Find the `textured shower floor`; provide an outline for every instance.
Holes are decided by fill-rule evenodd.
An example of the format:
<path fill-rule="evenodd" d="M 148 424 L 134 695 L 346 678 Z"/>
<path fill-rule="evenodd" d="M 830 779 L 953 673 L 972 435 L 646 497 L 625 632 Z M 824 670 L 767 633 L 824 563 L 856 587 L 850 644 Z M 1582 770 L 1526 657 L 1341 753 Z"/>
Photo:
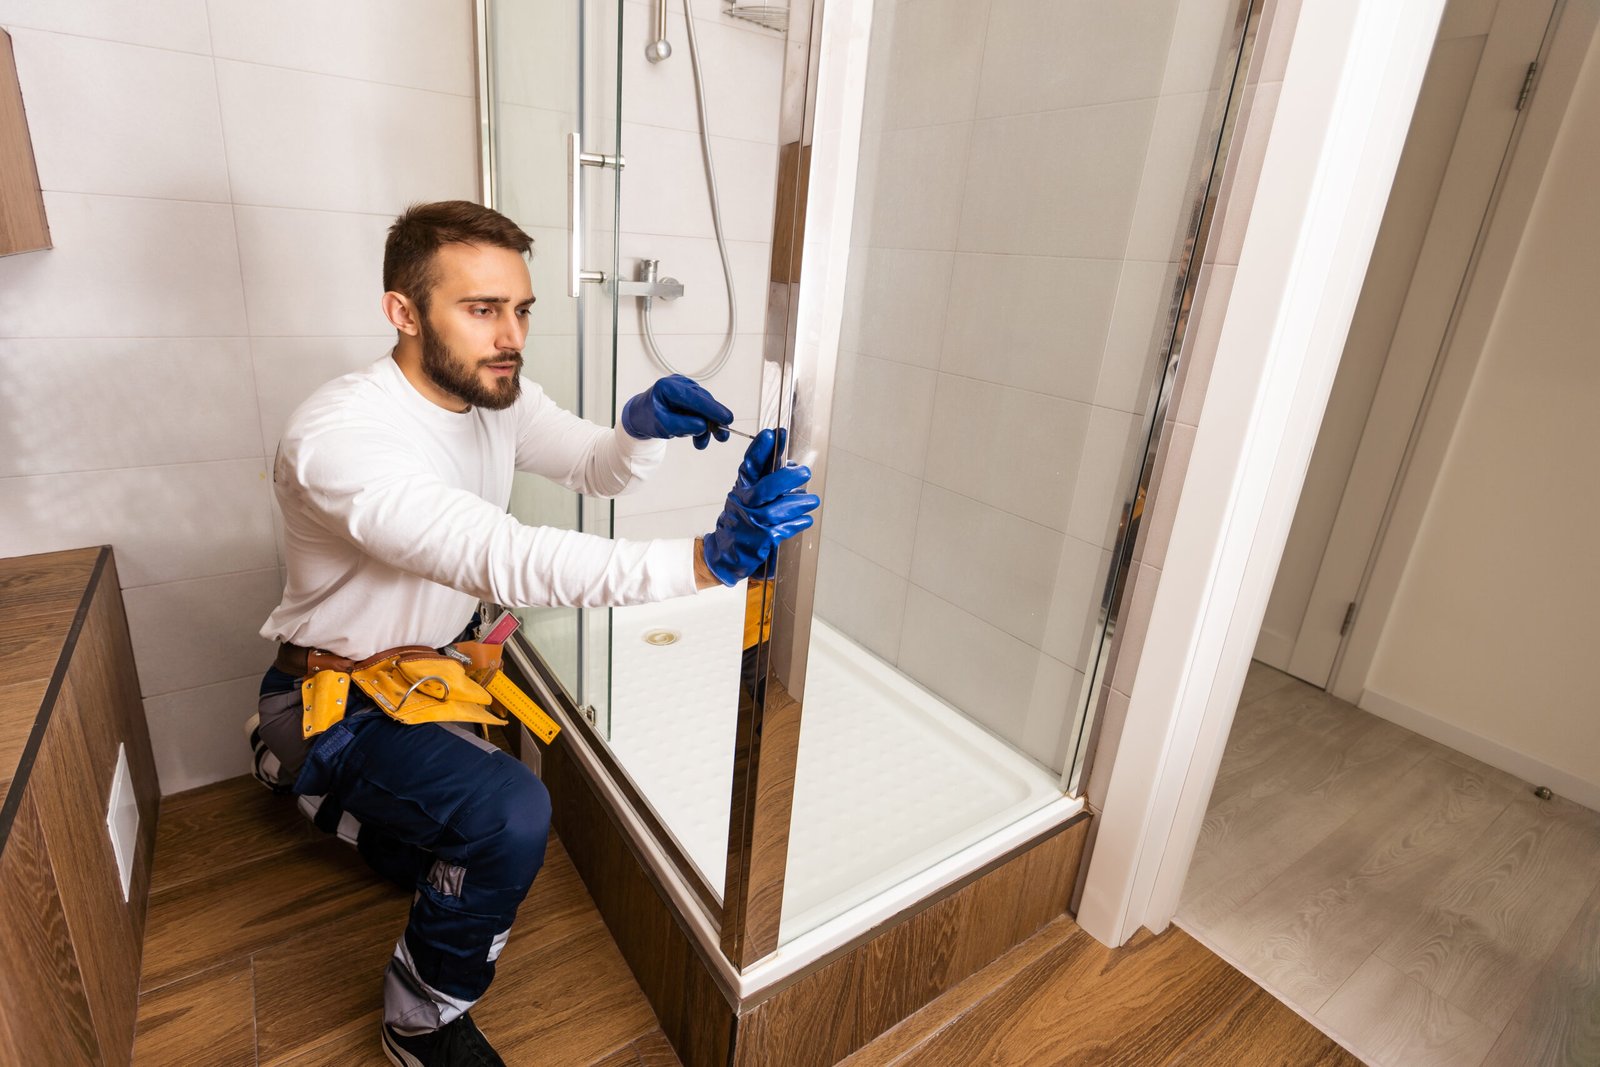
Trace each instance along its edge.
<path fill-rule="evenodd" d="M 784 902 L 783 939 L 813 928 L 1062 796 L 1056 778 L 817 619 L 813 625 Z M 705 880 L 720 891 L 724 879 L 744 598 L 742 586 L 675 601 L 615 610 L 613 620 L 611 748 Z M 664 630 L 678 635 L 671 644 L 651 644 L 645 635 Z"/>

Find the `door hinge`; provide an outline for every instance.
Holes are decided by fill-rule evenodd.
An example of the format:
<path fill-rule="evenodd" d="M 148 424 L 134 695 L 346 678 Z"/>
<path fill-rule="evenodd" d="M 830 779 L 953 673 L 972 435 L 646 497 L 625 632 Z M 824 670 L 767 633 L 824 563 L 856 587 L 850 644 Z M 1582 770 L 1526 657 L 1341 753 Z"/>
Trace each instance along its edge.
<path fill-rule="evenodd" d="M 1356 602 L 1350 602 L 1345 612 L 1339 633 L 1341 637 L 1347 633 L 1353 621 L 1356 612 L 1357 606 Z"/>
<path fill-rule="evenodd" d="M 1515 110 L 1522 111 L 1531 95 L 1538 66 L 1537 61 L 1529 63 L 1517 100 Z"/>

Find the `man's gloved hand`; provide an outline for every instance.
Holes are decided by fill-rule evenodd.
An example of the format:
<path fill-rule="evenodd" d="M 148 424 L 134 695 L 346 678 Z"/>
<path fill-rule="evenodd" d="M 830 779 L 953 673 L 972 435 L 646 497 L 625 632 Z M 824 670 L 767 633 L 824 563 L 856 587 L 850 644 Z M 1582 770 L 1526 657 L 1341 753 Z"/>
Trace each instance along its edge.
<path fill-rule="evenodd" d="M 622 426 L 629 435 L 641 439 L 664 439 L 693 436 L 696 449 L 705 449 L 713 435 L 720 441 L 727 441 L 730 435 L 725 427 L 733 421 L 733 413 L 693 379 L 675 374 L 658 380 L 651 388 L 631 398 L 624 406 L 621 417 Z"/>
<path fill-rule="evenodd" d="M 782 431 L 762 430 L 748 447 L 736 481 L 714 531 L 702 538 L 705 567 L 725 586 L 731 586 L 754 573 L 766 562 L 779 543 L 814 524 L 810 512 L 820 505 L 820 497 L 800 491 L 812 474 L 807 466 L 790 464 L 764 474 L 783 442 Z"/>

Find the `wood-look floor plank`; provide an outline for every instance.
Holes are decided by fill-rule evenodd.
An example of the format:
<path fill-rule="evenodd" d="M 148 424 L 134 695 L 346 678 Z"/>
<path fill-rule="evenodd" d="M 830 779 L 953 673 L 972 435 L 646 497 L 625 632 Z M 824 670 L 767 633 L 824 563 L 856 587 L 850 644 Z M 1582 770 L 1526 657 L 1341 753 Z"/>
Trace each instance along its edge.
<path fill-rule="evenodd" d="M 133 1067 L 168 1067 L 186 1064 L 205 1064 L 209 1067 L 256 1067 L 251 962 L 239 960 L 168 985 L 140 999 L 133 1055 Z"/>
<path fill-rule="evenodd" d="M 682 1067 L 681 1062 L 663 1033 L 653 1033 L 637 1040 L 593 1063 L 590 1067 Z"/>
<path fill-rule="evenodd" d="M 151 890 L 155 894 L 227 870 L 251 864 L 293 849 L 327 839 L 299 812 L 294 797 L 273 794 L 250 776 L 241 776 L 162 799 L 157 834 L 156 857 Z"/>
<path fill-rule="evenodd" d="M 1179 912 L 1185 921 L 1206 928 L 1233 912 L 1351 818 L 1381 786 L 1405 774 L 1430 754 L 1430 745 L 1414 735 L 1351 708 L 1354 714 L 1369 720 L 1369 729 L 1354 731 L 1344 745 L 1335 745 L 1285 722 L 1280 727 L 1274 759 L 1235 777 L 1230 791 L 1212 798 L 1189 872 Z"/>
<path fill-rule="evenodd" d="M 245 957 L 331 923 L 357 923 L 387 903 L 409 900 L 409 893 L 373 877 L 354 850 L 331 838 L 278 854 L 261 862 L 209 875 L 151 896 L 141 989 L 147 991 L 231 959 Z"/>
<path fill-rule="evenodd" d="M 1206 930 L 1206 935 L 1250 973 L 1309 1012 L 1315 1012 L 1378 946 L 1414 915 L 1442 870 L 1473 846 L 1486 825 L 1499 815 L 1513 798 L 1507 789 L 1430 755 L 1405 776 L 1376 790 L 1370 803 L 1234 913 Z"/>
<path fill-rule="evenodd" d="M 1500 1031 L 1590 894 L 1600 869 L 1600 814 L 1563 800 L 1541 801 L 1530 793 L 1520 793 L 1461 860 L 1444 872 L 1420 912 L 1376 949 L 1380 958 L 1495 1031 Z"/>
<path fill-rule="evenodd" d="M 409 914 L 410 897 L 398 895 L 370 908 L 355 922 L 325 922 L 280 945 L 268 947 L 255 954 L 258 1043 L 262 1065 L 291 1061 L 305 1054 L 311 1046 L 341 1035 L 350 1026 L 365 1026 L 369 1016 L 382 1008 L 382 976 Z M 567 937 L 603 927 L 562 847 L 553 838 L 544 867 L 520 912 L 498 976 L 484 1004 L 500 995 L 506 970 L 520 956 Z M 320 990 L 316 998 L 307 999 L 306 988 Z M 363 869 L 354 877 L 377 878 Z"/>
<path fill-rule="evenodd" d="M 1248 668 L 1246 680 L 1241 695 L 1240 704 L 1244 705 L 1299 681 L 1292 676 L 1269 666 L 1262 662 L 1253 660 Z"/>
<path fill-rule="evenodd" d="M 279 1061 L 269 1067 L 388 1067 L 391 1063 L 381 1049 L 380 1040 L 381 1011 L 375 1010 L 351 1021 L 339 1032 L 331 1037 L 323 1036 L 290 1059 Z M 268 1067 L 267 1061 L 261 1060 L 262 1067 Z"/>
<path fill-rule="evenodd" d="M 659 1030 L 654 1014 L 602 923 L 562 940 L 522 951 L 515 929 L 499 964 L 496 980 L 489 994 L 474 1008 L 473 1017 L 508 1063 L 555 1062 L 588 1065 L 627 1042 Z"/>
<path fill-rule="evenodd" d="M 1191 1041 L 1173 1062 L 1173 1067 L 1212 1067 L 1217 1064 L 1232 1067 L 1359 1067 L 1362 1061 L 1263 989 L 1255 987 L 1222 1015 L 1208 1031 Z"/>
<path fill-rule="evenodd" d="M 1086 937 L 1070 940 L 1032 965 L 900 1062 L 918 1067 L 957 1064 L 1070 1064 L 1113 1063 L 1130 1067 L 1169 1063 L 1198 1041 L 1255 987 L 1250 981 L 1176 927 L 1160 937 L 1139 939 L 1114 952 Z"/>
<path fill-rule="evenodd" d="M 1558 946 L 1518 1005 L 1484 1063 L 1484 1067 L 1576 1067 L 1600 1064 L 1600 887 L 1596 887 L 1559 941 Z"/>
<path fill-rule="evenodd" d="M 1480 1063 L 1496 1039 L 1497 1032 L 1375 956 L 1369 957 L 1317 1013 L 1317 1017 L 1363 1052 L 1364 1057 L 1380 1067 L 1458 1067 Z"/>

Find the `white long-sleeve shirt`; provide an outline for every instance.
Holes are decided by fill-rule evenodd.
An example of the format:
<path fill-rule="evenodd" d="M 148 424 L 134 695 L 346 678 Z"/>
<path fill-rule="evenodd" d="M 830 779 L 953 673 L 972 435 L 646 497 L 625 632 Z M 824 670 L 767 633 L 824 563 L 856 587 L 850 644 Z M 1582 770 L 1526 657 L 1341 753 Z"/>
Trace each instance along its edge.
<path fill-rule="evenodd" d="M 288 575 L 282 601 L 261 629 L 261 636 L 356 658 L 402 644 L 442 645 L 454 639 L 469 621 L 480 599 L 506 606 L 616 606 L 662 600 L 695 592 L 692 539 L 624 542 L 556 528 L 523 525 L 507 513 L 514 470 L 533 472 L 588 495 L 613 496 L 661 464 L 667 443 L 641 440 L 581 419 L 558 406 L 526 378 L 518 401 L 507 409 L 452 412 L 431 403 L 410 384 L 392 358 L 323 385 L 292 414 L 274 464 L 275 492 L 284 519 Z"/>

